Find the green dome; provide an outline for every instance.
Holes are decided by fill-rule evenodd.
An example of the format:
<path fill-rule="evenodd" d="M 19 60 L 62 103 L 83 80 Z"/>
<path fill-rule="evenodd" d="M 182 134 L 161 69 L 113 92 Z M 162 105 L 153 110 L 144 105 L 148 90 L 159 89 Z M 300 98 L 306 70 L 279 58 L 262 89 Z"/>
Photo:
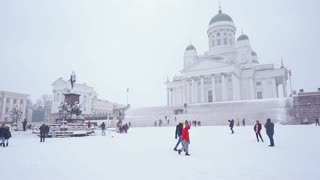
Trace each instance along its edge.
<path fill-rule="evenodd" d="M 228 15 L 221 12 L 223 11 L 219 10 L 219 13 L 211 19 L 210 23 L 208 24 L 210 25 L 216 22 L 225 21 L 233 22 L 232 18 Z"/>
<path fill-rule="evenodd" d="M 196 50 L 196 49 L 193 45 L 189 45 L 186 49 L 186 51 L 192 50 Z"/>
<path fill-rule="evenodd" d="M 239 41 L 244 40 L 248 40 L 249 39 L 247 35 L 243 34 L 240 36 L 239 36 L 237 40 Z"/>

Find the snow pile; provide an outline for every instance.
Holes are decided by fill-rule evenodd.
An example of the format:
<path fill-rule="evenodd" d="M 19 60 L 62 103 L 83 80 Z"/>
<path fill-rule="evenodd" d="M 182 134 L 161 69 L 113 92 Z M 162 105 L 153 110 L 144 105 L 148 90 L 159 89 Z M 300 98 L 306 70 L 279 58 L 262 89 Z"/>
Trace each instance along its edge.
<path fill-rule="evenodd" d="M 316 180 L 320 179 L 318 171 L 320 143 L 316 137 L 320 137 L 320 128 L 313 126 L 287 126 L 275 125 L 275 141 L 276 147 L 272 148 L 268 147 L 268 140 L 263 130 L 262 134 L 266 143 L 256 142 L 252 126 L 235 128 L 235 134 L 231 135 L 227 126 L 191 128 L 190 133 L 191 142 L 190 147 L 190 157 L 179 155 L 173 149 L 176 142 L 174 138 L 174 127 L 156 128 L 131 128 L 128 134 L 118 134 L 114 132 L 107 132 L 107 137 L 96 136 L 77 138 L 59 138 L 47 139 L 45 143 L 39 143 L 39 138 L 30 134 L 20 134 L 16 136 L 15 132 L 8 148 L 0 148 L 0 159 L 1 179 L 10 180 L 37 180 L 41 179 L 52 180 L 89 180 L 107 179 L 128 180 L 183 180 L 192 180 L 196 179 L 207 180 L 217 179 L 222 180 L 233 180 L 237 179 L 246 180 L 303 180 Z"/>

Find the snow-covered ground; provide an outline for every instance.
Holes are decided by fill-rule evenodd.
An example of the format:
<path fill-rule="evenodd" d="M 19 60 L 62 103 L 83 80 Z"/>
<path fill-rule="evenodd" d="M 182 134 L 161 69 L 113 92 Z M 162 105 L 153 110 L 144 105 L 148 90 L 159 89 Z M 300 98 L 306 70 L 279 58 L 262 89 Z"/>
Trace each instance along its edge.
<path fill-rule="evenodd" d="M 320 158 L 320 127 L 310 126 L 286 126 L 276 125 L 275 132 L 275 141 L 276 147 L 272 148 L 268 147 L 268 140 L 264 130 L 262 133 L 266 143 L 257 143 L 252 127 L 235 127 L 235 134 L 231 135 L 227 126 L 191 128 L 190 133 L 191 142 L 190 147 L 190 157 L 179 155 L 173 149 L 176 142 L 174 138 L 174 127 L 132 128 L 127 135 L 110 132 L 104 137 L 99 135 L 90 137 L 49 139 L 44 143 L 40 143 L 38 138 L 30 134 L 13 134 L 9 148 L 0 148 L 0 163 L 1 179 L 6 180 L 100 180 L 110 179 L 143 180 L 215 180 L 306 180 L 320 180 L 319 170 Z"/>

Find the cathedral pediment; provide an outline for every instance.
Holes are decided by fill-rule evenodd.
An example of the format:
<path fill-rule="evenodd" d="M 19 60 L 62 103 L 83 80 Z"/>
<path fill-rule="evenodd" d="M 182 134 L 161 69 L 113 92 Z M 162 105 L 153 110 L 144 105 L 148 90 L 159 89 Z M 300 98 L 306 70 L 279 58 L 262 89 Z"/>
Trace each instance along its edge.
<path fill-rule="evenodd" d="M 180 71 L 181 73 L 185 73 L 197 71 L 213 70 L 218 70 L 227 69 L 234 68 L 234 66 L 232 63 L 228 62 L 224 62 L 219 59 L 219 61 L 216 59 L 203 59 L 205 60 L 200 60 L 189 66 Z"/>

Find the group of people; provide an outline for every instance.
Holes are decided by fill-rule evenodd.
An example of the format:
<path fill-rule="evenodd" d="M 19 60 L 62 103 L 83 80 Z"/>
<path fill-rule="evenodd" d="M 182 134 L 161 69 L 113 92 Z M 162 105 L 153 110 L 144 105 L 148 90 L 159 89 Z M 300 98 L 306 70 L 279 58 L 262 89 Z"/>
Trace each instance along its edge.
<path fill-rule="evenodd" d="M 201 122 L 199 121 L 194 120 L 193 119 L 192 124 L 194 127 L 199 126 L 201 126 Z"/>
<path fill-rule="evenodd" d="M 268 146 L 273 147 L 274 145 L 274 141 L 273 137 L 274 133 L 274 123 L 271 122 L 271 119 L 267 119 L 266 124 L 264 126 L 266 130 L 266 133 L 270 141 L 270 145 Z M 260 142 L 259 139 L 259 137 L 261 141 L 264 142 L 262 137 L 261 134 L 262 127 L 261 123 L 257 120 L 253 128 L 254 131 L 256 135 L 257 141 Z M 233 131 L 234 124 L 234 120 L 232 119 L 233 120 L 228 120 L 230 129 L 231 130 L 231 134 L 234 134 L 234 129 Z"/>
<path fill-rule="evenodd" d="M 190 156 L 189 151 L 190 138 L 189 135 L 190 124 L 189 123 L 187 120 L 185 121 L 182 120 L 176 127 L 175 135 L 175 139 L 179 139 L 178 140 L 175 147 L 174 146 L 174 151 L 178 151 L 179 155 L 180 155 L 182 151 L 184 151 L 186 156 Z M 179 149 L 177 149 L 180 143 L 182 144 L 182 147 Z M 185 127 L 184 125 L 185 123 Z"/>
<path fill-rule="evenodd" d="M 48 137 L 50 129 L 50 126 L 46 125 L 47 124 L 42 124 L 39 129 L 40 129 L 40 142 L 45 142 L 45 138 Z"/>
<path fill-rule="evenodd" d="M 8 126 L 5 126 L 5 124 L 2 124 L 0 128 L 0 147 L 3 146 L 3 147 L 7 147 L 9 144 L 9 139 L 11 138 L 11 134 L 10 130 Z"/>
<path fill-rule="evenodd" d="M 123 133 L 127 134 L 129 127 L 128 123 L 127 123 L 123 125 L 120 125 L 119 128 L 119 133 Z"/>

